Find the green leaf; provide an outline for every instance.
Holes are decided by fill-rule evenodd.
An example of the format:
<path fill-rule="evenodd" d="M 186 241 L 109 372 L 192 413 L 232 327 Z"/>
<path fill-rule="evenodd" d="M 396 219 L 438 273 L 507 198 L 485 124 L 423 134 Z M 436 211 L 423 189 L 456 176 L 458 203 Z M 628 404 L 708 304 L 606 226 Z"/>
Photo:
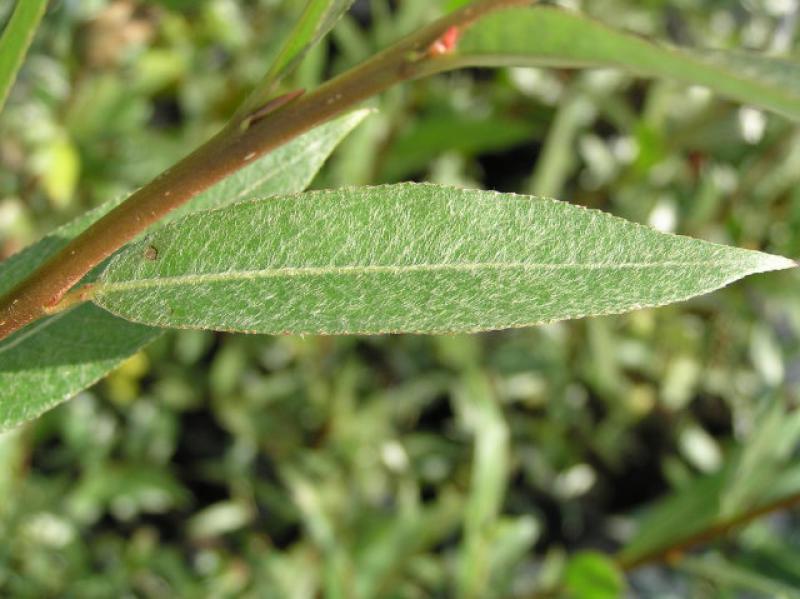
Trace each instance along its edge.
<path fill-rule="evenodd" d="M 0 110 L 2 110 L 18 71 L 22 64 L 25 55 L 40 21 L 44 14 L 47 4 L 47 0 L 18 0 L 13 14 L 0 39 Z"/>
<path fill-rule="evenodd" d="M 800 440 L 800 413 L 784 405 L 779 395 L 766 402 L 762 411 L 755 423 L 751 433 L 730 467 L 720 499 L 720 514 L 724 517 L 732 517 L 760 501 L 766 490 L 774 488 L 776 481 L 789 464 Z"/>
<path fill-rule="evenodd" d="M 724 96 L 738 101 L 757 105 L 795 119 L 800 118 L 800 66 L 797 62 L 753 53 L 686 49 L 653 42 L 636 35 L 620 31 L 576 13 L 554 8 L 537 7 L 502 10 L 487 16 L 465 31 L 454 55 L 441 61 L 446 69 L 462 66 L 547 66 L 572 67 L 618 67 L 646 77 L 669 78 L 689 84 L 706 86 Z"/>
<path fill-rule="evenodd" d="M 93 523 L 104 513 L 117 511 L 121 502 L 125 504 L 124 510 L 130 518 L 137 514 L 162 513 L 170 509 L 184 506 L 189 503 L 190 497 L 183 486 L 167 469 L 163 469 L 159 464 L 140 464 L 130 461 L 123 461 L 119 464 L 102 461 L 87 468 L 81 474 L 80 480 L 73 483 L 70 494 L 62 500 L 67 511 L 76 519 Z M 155 496 L 158 500 L 152 501 Z"/>
<path fill-rule="evenodd" d="M 540 127 L 528 120 L 503 116 L 475 119 L 448 112 L 438 112 L 421 119 L 405 130 L 393 141 L 382 160 L 381 179 L 387 182 L 399 181 L 427 168 L 434 159 L 445 152 L 460 152 L 469 155 L 502 149 L 530 140 Z"/>
<path fill-rule="evenodd" d="M 591 552 L 582 552 L 572 557 L 567 565 L 565 576 L 565 588 L 570 599 L 616 599 L 623 596 L 625 588 L 624 576 L 612 559 L 602 554 Z"/>
<path fill-rule="evenodd" d="M 459 590 L 458 597 L 486 597 L 490 589 L 492 558 L 496 549 L 492 542 L 496 534 L 509 472 L 509 431 L 489 380 L 485 375 L 473 371 L 466 375 L 455 395 L 463 424 L 475 437 L 469 498 L 464 513 L 464 537 L 460 559 L 458 580 Z"/>
<path fill-rule="evenodd" d="M 614 313 L 679 301 L 714 290 L 749 274 L 793 267 L 796 263 L 785 258 L 669 235 L 598 212 L 556 201 L 482 191 L 467 191 L 430 185 L 402 184 L 392 186 L 338 190 L 236 205 L 229 208 L 189 216 L 126 248 L 107 268 L 96 288 L 95 302 L 116 314 L 149 325 L 271 333 L 320 333 L 331 334 L 401 332 L 438 333 L 519 327 L 563 319 Z"/>
<path fill-rule="evenodd" d="M 91 385 L 159 335 L 162 331 L 117 318 L 92 305 L 84 305 L 74 310 L 43 319 L 0 342 L 0 431 L 33 418 Z M 287 144 L 200 194 L 177 212 L 184 213 L 201 208 L 215 207 L 268 195 L 298 192 L 305 189 L 321 166 L 342 138 L 369 113 L 361 109 L 325 124 Z M 0 296 L 29 275 L 43 261 L 57 252 L 73 238 L 121 202 L 121 197 L 90 211 L 0 264 Z"/>
<path fill-rule="evenodd" d="M 646 511 L 636 533 L 620 553 L 620 559 L 626 563 L 635 562 L 644 557 L 676 545 L 713 526 L 718 521 L 720 503 L 724 480 L 723 472 L 695 479 L 684 488 L 674 492 L 655 504 Z"/>
<path fill-rule="evenodd" d="M 117 318 L 88 303 L 71 311 L 45 318 L 18 332 L 0 343 L 0 431 L 6 430 L 35 417 L 63 402 L 97 381 L 159 335 L 161 331 Z"/>
<path fill-rule="evenodd" d="M 645 513 L 636 533 L 619 554 L 619 559 L 625 563 L 635 563 L 647 556 L 659 553 L 680 545 L 705 531 L 736 519 L 743 514 L 800 492 L 800 464 L 787 463 L 783 469 L 774 471 L 774 476 L 764 483 L 760 496 L 743 505 L 737 514 L 730 516 L 723 512 L 728 481 L 734 477 L 739 464 L 734 461 L 721 471 L 709 476 L 699 477 L 652 506 Z"/>
<path fill-rule="evenodd" d="M 718 555 L 712 555 L 708 557 L 683 559 L 678 565 L 679 569 L 693 576 L 703 578 L 712 582 L 725 589 L 747 591 L 770 597 L 779 597 L 785 599 L 800 599 L 800 592 L 794 584 L 784 582 L 767 575 L 763 572 L 757 571 L 732 562 Z"/>
<path fill-rule="evenodd" d="M 197 196 L 185 205 L 169 215 L 167 219 L 172 220 L 192 212 L 216 208 L 253 199 L 262 199 L 268 196 L 300 192 L 306 188 L 331 153 L 344 137 L 363 121 L 373 110 L 361 109 L 346 114 L 322 125 L 269 153 L 259 160 L 238 171 Z"/>
<path fill-rule="evenodd" d="M 264 81 L 245 104 L 247 108 L 255 108 L 267 101 L 281 79 L 299 65 L 307 52 L 327 34 L 341 17 L 353 4 L 354 0 L 308 0 L 305 8 L 294 28 L 288 37 L 269 70 Z"/>

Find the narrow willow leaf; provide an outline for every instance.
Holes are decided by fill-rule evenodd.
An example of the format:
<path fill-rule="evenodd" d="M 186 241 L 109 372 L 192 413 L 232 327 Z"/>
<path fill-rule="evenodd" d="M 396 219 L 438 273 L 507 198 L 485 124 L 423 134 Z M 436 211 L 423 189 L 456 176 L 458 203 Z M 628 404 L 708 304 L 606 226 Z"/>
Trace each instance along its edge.
<path fill-rule="evenodd" d="M 285 194 L 303 191 L 309 184 L 327 158 L 342 139 L 370 114 L 371 109 L 359 109 L 346 114 L 322 125 L 269 153 L 257 161 L 241 169 L 202 193 L 168 216 L 170 220 L 194 212 L 254 199 L 262 199 L 271 195 Z"/>
<path fill-rule="evenodd" d="M 670 78 L 686 83 L 706 86 L 726 97 L 766 108 L 794 119 L 800 118 L 800 66 L 797 62 L 753 53 L 697 50 L 667 46 L 618 30 L 574 12 L 545 7 L 505 9 L 487 16 L 465 31 L 447 67 L 474 65 L 502 66 L 618 67 L 642 76 Z"/>
<path fill-rule="evenodd" d="M 125 249 L 105 270 L 96 288 L 95 302 L 116 314 L 149 325 L 270 333 L 314 333 L 451 332 L 509 328 L 583 316 L 614 313 L 678 301 L 719 288 L 748 274 L 794 267 L 788 259 L 662 233 L 598 212 L 556 201 L 482 191 L 466 191 L 430 185 L 403 184 L 391 186 L 337 190 L 236 205 L 229 208 L 192 215 L 153 233 L 149 238 Z"/>
<path fill-rule="evenodd" d="M 84 305 L 75 310 L 44 318 L 0 341 L 0 432 L 35 417 L 88 387 L 160 334 L 159 330 L 117 318 L 92 305 Z M 118 198 L 89 211 L 0 264 L 0 296 L 26 277 L 42 262 L 60 250 L 72 239 L 121 202 L 123 198 Z"/>
<path fill-rule="evenodd" d="M 47 0 L 18 0 L 11 18 L 0 37 L 0 110 L 2 110 L 31 41 L 47 6 Z"/>
<path fill-rule="evenodd" d="M 309 0 L 305 9 L 270 70 L 271 77 L 278 78 L 298 63 L 309 49 L 315 45 L 321 38 L 329 32 L 341 17 L 353 4 L 354 0 Z"/>
<path fill-rule="evenodd" d="M 85 305 L 73 310 L 43 319 L 0 342 L 0 430 L 4 430 L 39 415 L 94 383 L 127 358 L 160 335 L 161 330 L 136 324 L 113 316 L 93 305 Z M 182 213 L 203 208 L 214 207 L 264 196 L 297 192 L 305 189 L 328 156 L 345 135 L 361 122 L 369 111 L 360 110 L 341 117 L 309 132 L 236 173 L 198 196 L 178 211 Z M 72 239 L 122 201 L 122 197 L 88 212 L 0 264 L 0 296 L 26 277 L 43 261 L 57 252 Z"/>
<path fill-rule="evenodd" d="M 75 395 L 101 378 L 127 358 L 152 341 L 162 332 L 158 329 L 135 324 L 115 317 L 89 303 L 70 311 L 45 318 L 18 332 L 0 343 L 0 432 L 31 419 Z"/>
<path fill-rule="evenodd" d="M 314 46 L 330 31 L 341 17 L 353 4 L 354 0 L 308 0 L 306 6 L 299 19 L 270 68 L 263 82 L 248 101 L 245 106 L 252 109 L 266 102 L 281 79 L 299 65 L 301 61 L 309 50 Z"/>

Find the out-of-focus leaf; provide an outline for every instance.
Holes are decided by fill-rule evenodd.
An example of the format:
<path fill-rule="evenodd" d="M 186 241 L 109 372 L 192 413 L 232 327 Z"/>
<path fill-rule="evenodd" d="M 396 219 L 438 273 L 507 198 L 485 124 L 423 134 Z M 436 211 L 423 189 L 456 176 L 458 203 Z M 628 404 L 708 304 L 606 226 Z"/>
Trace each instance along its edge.
<path fill-rule="evenodd" d="M 700 478 L 682 490 L 657 503 L 645 514 L 634 538 L 630 540 L 621 553 L 621 559 L 625 561 L 636 561 L 639 557 L 669 546 L 673 542 L 686 538 L 712 525 L 716 519 L 719 511 L 719 500 L 724 478 L 721 473 Z"/>
<path fill-rule="evenodd" d="M 757 572 L 774 580 L 780 581 L 796 589 L 800 589 L 800 549 L 790 536 L 786 538 L 772 534 L 774 529 L 767 523 L 759 529 L 753 529 L 753 535 L 744 535 L 740 542 L 736 556 L 736 562 L 738 566 Z"/>
<path fill-rule="evenodd" d="M 0 110 L 2 110 L 31 41 L 47 6 L 47 0 L 17 0 L 15 10 L 0 39 Z"/>
<path fill-rule="evenodd" d="M 499 516 L 497 520 L 490 550 L 490 568 L 492 575 L 492 588 L 496 590 L 496 595 L 503 597 L 510 595 L 513 589 L 512 584 L 514 570 L 529 553 L 541 535 L 542 527 L 538 519 L 528 515 L 524 515 L 519 517 L 511 518 Z"/>
<path fill-rule="evenodd" d="M 268 100 L 276 85 L 282 78 L 297 66 L 309 50 L 323 37 L 330 31 L 339 19 L 350 7 L 354 0 L 308 0 L 305 8 L 299 19 L 267 73 L 265 80 L 248 101 L 245 106 L 254 109 Z"/>
<path fill-rule="evenodd" d="M 623 596 L 625 588 L 624 576 L 611 558 L 602 554 L 591 552 L 585 552 L 577 554 L 568 561 L 565 574 L 565 584 L 566 596 L 572 599 L 617 599 Z"/>
<path fill-rule="evenodd" d="M 479 373 L 470 373 L 465 377 L 457 398 L 462 420 L 475 437 L 470 492 L 465 512 L 464 539 L 459 567 L 459 597 L 485 597 L 489 595 L 493 547 L 492 542 L 506 489 L 509 464 L 509 431 L 488 379 Z"/>
<path fill-rule="evenodd" d="M 50 201 L 56 209 L 63 209 L 69 206 L 72 201 L 77 183 L 80 175 L 81 161 L 79 152 L 67 135 L 59 135 L 54 138 L 35 155 L 32 160 L 39 175 L 42 186 Z"/>
<path fill-rule="evenodd" d="M 74 310 L 43 319 L 0 342 L 0 431 L 33 418 L 91 385 L 159 335 L 161 331 L 116 318 L 92 305 L 85 305 Z M 368 111 L 361 110 L 351 113 L 311 131 L 266 156 L 199 195 L 178 211 L 180 213 L 278 194 L 299 192 L 304 189 L 342 138 L 365 117 Z M 73 238 L 121 202 L 121 197 L 90 211 L 0 264 L 0 296 L 32 272 L 43 261 L 57 252 Z"/>
<path fill-rule="evenodd" d="M 730 476 L 729 471 L 725 470 L 716 474 L 700 478 L 688 484 L 679 491 L 654 505 L 645 515 L 636 534 L 628 543 L 620 554 L 620 559 L 625 563 L 637 562 L 642 556 L 649 555 L 679 543 L 726 520 L 721 514 L 720 509 L 723 504 L 723 497 L 726 482 Z M 800 466 L 794 465 L 778 472 L 762 490 L 761 496 L 746 506 L 742 507 L 742 511 L 753 509 L 784 497 L 788 497 L 800 492 Z"/>
<path fill-rule="evenodd" d="M 783 403 L 775 398 L 754 425 L 752 434 L 731 466 L 721 501 L 721 515 L 730 517 L 742 511 L 759 499 L 763 494 L 765 489 L 771 487 L 773 482 L 785 467 L 800 439 L 800 412 L 794 411 L 788 413 Z"/>
<path fill-rule="evenodd" d="M 735 563 L 718 556 L 708 556 L 708 557 L 684 559 L 680 562 L 679 567 L 682 571 L 708 580 L 726 589 L 755 592 L 770 597 L 779 597 L 787 599 L 800 599 L 800 591 L 794 585 L 778 580 Z"/>
<path fill-rule="evenodd" d="M 501 117 L 478 119 L 466 119 L 455 114 L 441 114 L 422 119 L 400 135 L 389 148 L 381 169 L 381 179 L 392 182 L 401 180 L 428 166 L 432 160 L 443 152 L 456 151 L 472 154 L 506 148 L 530 139 L 537 130 L 537 126 L 521 119 Z"/>
<path fill-rule="evenodd" d="M 254 516 L 252 506 L 239 501 L 222 501 L 208 507 L 194 515 L 188 525 L 188 532 L 191 538 L 198 539 L 207 539 L 230 533 L 247 525 L 252 521 Z"/>
<path fill-rule="evenodd" d="M 577 89 L 561 100 L 556 114 L 548 131 L 541 156 L 537 160 L 534 174 L 530 181 L 529 190 L 532 194 L 548 197 L 558 197 L 578 158 L 575 149 L 579 132 L 591 122 L 594 110 L 593 104 L 582 90 Z"/>
<path fill-rule="evenodd" d="M 127 464 L 123 466 L 106 465 L 89 471 L 65 500 L 66 507 L 76 518 L 88 522 L 94 521 L 107 509 L 120 519 L 129 519 L 140 513 L 160 513 L 188 503 L 189 498 L 185 490 L 167 470 L 149 465 Z"/>
<path fill-rule="evenodd" d="M 484 17 L 465 31 L 453 56 L 440 61 L 444 69 L 459 66 L 503 66 L 618 67 L 646 77 L 663 77 L 695 85 L 703 85 L 728 98 L 766 108 L 794 119 L 800 118 L 800 65 L 794 61 L 751 53 L 685 49 L 659 44 L 635 35 L 618 30 L 574 12 L 554 8 L 534 7 L 502 10 Z"/>
<path fill-rule="evenodd" d="M 338 190 L 239 205 L 190 216 L 156 231 L 146 239 L 125 249 L 110 263 L 96 287 L 94 301 L 117 315 L 150 325 L 273 333 L 377 333 L 393 331 L 434 333 L 508 328 L 667 304 L 712 291 L 749 274 L 795 267 L 789 259 L 666 234 L 606 214 L 552 200 L 426 185 L 402 184 L 391 186 Z"/>
<path fill-rule="evenodd" d="M 380 532 L 369 535 L 358 549 L 358 561 L 356 566 L 358 575 L 355 587 L 357 597 L 375 597 L 381 594 L 380 590 L 390 587 L 400 564 L 407 563 L 411 556 L 427 551 L 444 541 L 458 530 L 459 521 L 463 511 L 463 507 L 460 496 L 453 494 L 443 494 L 433 506 L 415 506 L 387 522 Z"/>

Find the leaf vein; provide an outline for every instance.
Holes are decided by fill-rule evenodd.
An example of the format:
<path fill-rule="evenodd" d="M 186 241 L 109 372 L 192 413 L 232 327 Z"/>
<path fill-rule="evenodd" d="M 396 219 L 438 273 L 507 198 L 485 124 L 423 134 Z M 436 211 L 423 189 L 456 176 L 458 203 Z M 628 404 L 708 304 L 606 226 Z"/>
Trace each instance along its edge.
<path fill-rule="evenodd" d="M 193 274 L 159 278 L 134 279 L 125 281 L 100 282 L 95 289 L 95 296 L 136 289 L 188 285 L 230 281 L 302 276 L 352 275 L 367 274 L 402 274 L 410 272 L 427 272 L 446 271 L 463 272 L 493 270 L 553 271 L 562 270 L 605 270 L 671 268 L 686 268 L 720 266 L 740 266 L 738 262 L 716 261 L 662 261 L 658 262 L 589 263 L 491 263 L 487 262 L 475 263 L 421 264 L 397 265 L 355 265 L 320 267 L 285 267 L 251 270 L 237 270 L 213 273 Z"/>

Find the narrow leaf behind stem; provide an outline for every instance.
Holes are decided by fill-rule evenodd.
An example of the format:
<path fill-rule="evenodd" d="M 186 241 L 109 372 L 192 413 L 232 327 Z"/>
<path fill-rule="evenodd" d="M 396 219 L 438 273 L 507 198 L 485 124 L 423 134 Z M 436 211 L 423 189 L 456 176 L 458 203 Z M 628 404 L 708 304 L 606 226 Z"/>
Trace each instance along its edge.
<path fill-rule="evenodd" d="M 32 39 L 46 8 L 47 0 L 18 0 L 15 9 L 0 39 L 0 110 L 1 112 Z"/>
<path fill-rule="evenodd" d="M 410 332 L 429 333 L 462 332 L 525 326 L 557 320 L 620 312 L 679 301 L 716 289 L 748 274 L 794 267 L 796 263 L 784 258 L 666 234 L 599 212 L 556 201 L 489 192 L 460 190 L 430 185 L 403 184 L 392 186 L 339 190 L 236 205 L 230 208 L 193 215 L 157 231 L 141 243 L 130 246 L 108 265 L 95 290 L 94 301 L 119 316 L 150 325 L 268 333 L 321 333 L 328 334 Z M 147 259 L 150 248 L 157 248 L 158 260 Z"/>
<path fill-rule="evenodd" d="M 295 26 L 287 38 L 277 57 L 273 63 L 263 81 L 241 108 L 239 114 L 255 108 L 267 102 L 270 98 L 281 79 L 297 67 L 309 50 L 315 46 L 333 27 L 340 18 L 353 4 L 354 0 L 308 0 L 307 4 Z"/>
<path fill-rule="evenodd" d="M 800 65 L 795 61 L 755 53 L 691 49 L 670 46 L 613 28 L 578 13 L 550 7 L 535 6 L 528 8 L 513 8 L 488 15 L 464 32 L 455 54 L 443 57 L 430 65 L 432 70 L 447 70 L 461 66 L 513 66 L 614 67 L 623 69 L 642 76 L 672 79 L 693 85 L 703 85 L 728 98 L 762 107 L 795 119 L 800 118 Z"/>
<path fill-rule="evenodd" d="M 75 395 L 101 378 L 127 358 L 162 334 L 162 330 L 137 324 L 115 317 L 94 305 L 88 304 L 45 318 L 0 342 L 0 432 L 34 417 Z M 309 132 L 245 168 L 199 195 L 178 211 L 184 215 L 197 209 L 223 206 L 236 202 L 301 191 L 306 187 L 334 148 L 369 113 L 365 109 L 343 116 Z M 40 262 L 58 251 L 69 241 L 118 204 L 119 200 L 109 202 L 85 214 L 0 264 L 0 294 L 33 271 Z"/>

